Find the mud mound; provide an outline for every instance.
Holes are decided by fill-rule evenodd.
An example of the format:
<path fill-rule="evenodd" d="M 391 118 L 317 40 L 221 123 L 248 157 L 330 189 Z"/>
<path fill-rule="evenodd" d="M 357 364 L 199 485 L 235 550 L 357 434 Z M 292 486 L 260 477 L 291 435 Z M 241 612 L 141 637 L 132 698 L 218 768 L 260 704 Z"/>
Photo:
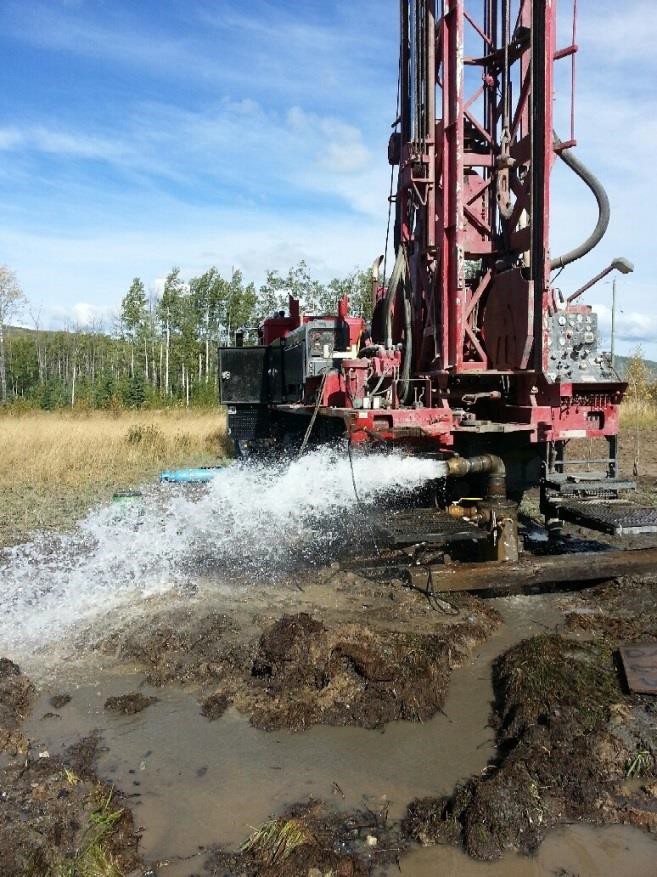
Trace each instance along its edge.
<path fill-rule="evenodd" d="M 104 653 L 112 653 L 122 661 L 136 664 L 145 670 L 148 683 L 159 687 L 171 682 L 182 683 L 201 683 L 220 678 L 230 672 L 244 659 L 241 651 L 229 635 L 237 630 L 229 616 L 219 612 L 210 612 L 200 616 L 192 611 L 179 609 L 157 614 L 134 624 L 129 630 L 112 634 L 102 645 Z"/>
<path fill-rule="evenodd" d="M 588 633 L 603 637 L 613 644 L 643 640 L 657 639 L 657 580 L 628 578 L 604 584 L 581 593 L 580 605 L 566 615 L 566 629 L 577 633 Z"/>
<path fill-rule="evenodd" d="M 485 639 L 488 631 L 483 623 L 474 619 L 440 627 L 440 633 L 410 633 L 371 627 L 361 623 L 339 624 L 330 627 L 304 613 L 283 616 L 262 633 L 247 674 L 239 678 L 225 679 L 211 698 L 224 698 L 250 714 L 253 726 L 268 730 L 285 728 L 299 730 L 314 724 L 351 725 L 374 728 L 395 720 L 422 721 L 434 715 L 443 705 L 451 670 L 474 643 Z M 206 700 L 201 709 L 209 711 L 212 705 Z"/>
<path fill-rule="evenodd" d="M 56 709 L 60 709 L 69 704 L 72 698 L 70 694 L 66 693 L 62 693 L 53 695 L 49 700 L 50 705 Z"/>
<path fill-rule="evenodd" d="M 149 697 L 137 692 L 119 696 L 112 696 L 106 699 L 104 706 L 105 710 L 119 713 L 125 715 L 134 715 L 141 712 L 145 709 L 158 701 L 158 697 Z"/>
<path fill-rule="evenodd" d="M 3 806 L 0 810 L 0 857 L 2 877 L 49 877 L 56 874 L 105 874 L 128 873 L 141 863 L 137 850 L 138 839 L 130 812 L 124 808 L 119 796 L 92 775 L 83 776 L 74 770 L 70 761 L 46 757 L 24 760 L 3 769 L 0 780 L 3 790 Z"/>
<path fill-rule="evenodd" d="M 227 696 L 220 694 L 215 694 L 209 696 L 202 701 L 201 706 L 201 714 L 210 720 L 213 721 L 219 718 L 223 715 L 230 704 Z"/>
<path fill-rule="evenodd" d="M 339 621 L 346 613 L 333 614 L 325 622 L 306 612 L 277 618 L 257 616 L 242 617 L 240 625 L 223 613 L 196 608 L 168 610 L 149 617 L 125 631 L 112 633 L 101 646 L 102 650 L 145 670 L 147 681 L 157 686 L 191 683 L 201 687 L 201 714 L 217 720 L 230 705 L 249 715 L 253 725 L 266 730 L 286 728 L 299 730 L 314 724 L 355 725 L 373 728 L 398 719 L 422 721 L 434 715 L 443 706 L 450 674 L 474 645 L 486 639 L 498 622 L 498 614 L 467 604 L 452 617 L 427 610 L 431 615 L 421 617 L 422 629 L 407 632 L 368 611 L 348 609 L 349 623 Z M 414 596 L 417 605 L 425 609 L 425 603 Z"/>
<path fill-rule="evenodd" d="M 35 697 L 35 689 L 32 683 L 21 671 L 18 665 L 6 658 L 0 658 L 0 751 L 7 751 L 11 753 L 26 752 L 28 744 L 26 739 L 18 728 L 27 713 Z"/>
<path fill-rule="evenodd" d="M 408 836 L 425 843 L 460 842 L 472 856 L 488 860 L 497 858 L 509 847 L 528 853 L 536 849 L 551 826 L 567 820 L 622 821 L 630 803 L 623 785 L 628 775 L 654 776 L 657 765 L 657 729 L 638 699 L 626 697 L 620 687 L 611 648 L 601 643 L 577 643 L 554 634 L 527 639 L 501 657 L 494 667 L 499 760 L 483 775 L 458 788 L 451 798 L 424 799 L 411 803 L 403 828 Z M 645 809 L 655 805 L 645 797 Z"/>
<path fill-rule="evenodd" d="M 397 862 L 405 846 L 397 835 L 387 827 L 386 814 L 367 810 L 348 815 L 332 813 L 323 804 L 312 802 L 290 808 L 282 817 L 270 820 L 253 833 L 243 846 L 241 853 L 233 854 L 216 849 L 207 857 L 203 873 L 215 875 L 240 875 L 244 877 L 302 877 L 330 874 L 342 877 L 367 877 L 377 868 Z"/>

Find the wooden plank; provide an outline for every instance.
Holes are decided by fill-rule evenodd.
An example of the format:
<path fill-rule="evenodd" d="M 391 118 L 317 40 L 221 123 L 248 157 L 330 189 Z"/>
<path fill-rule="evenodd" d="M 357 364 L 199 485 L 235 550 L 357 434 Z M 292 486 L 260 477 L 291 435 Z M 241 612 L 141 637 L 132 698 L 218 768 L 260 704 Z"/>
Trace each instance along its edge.
<path fill-rule="evenodd" d="M 654 572 L 657 568 L 657 548 L 631 550 L 615 550 L 574 554 L 551 555 L 543 557 L 525 556 L 518 562 L 489 562 L 483 563 L 421 566 L 413 567 L 408 571 L 411 586 L 424 591 L 428 589 L 436 592 L 465 591 L 508 591 L 534 585 L 567 582 L 591 581 L 617 577 L 621 575 Z"/>
<path fill-rule="evenodd" d="M 622 646 L 619 650 L 623 665 L 628 686 L 632 692 L 644 694 L 657 694 L 657 642 L 641 643 Z"/>

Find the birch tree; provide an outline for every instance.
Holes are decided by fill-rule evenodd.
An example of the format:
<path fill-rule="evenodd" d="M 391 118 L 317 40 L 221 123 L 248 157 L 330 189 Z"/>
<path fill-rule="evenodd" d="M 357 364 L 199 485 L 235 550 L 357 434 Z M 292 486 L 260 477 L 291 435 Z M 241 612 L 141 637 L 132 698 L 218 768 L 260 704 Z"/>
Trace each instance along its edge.
<path fill-rule="evenodd" d="M 9 322 L 19 314 L 26 301 L 24 294 L 18 282 L 15 272 L 5 265 L 0 265 L 0 399 L 3 403 L 7 403 L 7 378 L 5 352 L 5 332 Z"/>

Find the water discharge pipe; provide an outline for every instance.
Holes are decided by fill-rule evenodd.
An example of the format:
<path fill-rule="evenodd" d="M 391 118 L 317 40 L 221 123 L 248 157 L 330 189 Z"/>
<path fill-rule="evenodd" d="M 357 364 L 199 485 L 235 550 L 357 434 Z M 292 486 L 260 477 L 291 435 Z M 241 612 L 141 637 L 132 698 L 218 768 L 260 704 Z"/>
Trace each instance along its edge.
<path fill-rule="evenodd" d="M 462 478 L 471 475 L 488 474 L 486 499 L 501 498 L 506 500 L 507 496 L 506 489 L 506 468 L 503 460 L 499 456 L 491 454 L 484 454 L 468 458 L 457 456 L 447 460 L 447 477 Z"/>
<path fill-rule="evenodd" d="M 468 458 L 457 456 L 446 460 L 446 477 L 463 478 L 472 475 L 487 475 L 486 496 L 476 507 L 461 510 L 460 506 L 454 506 L 447 510 L 450 516 L 458 518 L 469 517 L 488 528 L 490 534 L 489 559 L 501 561 L 517 561 L 519 556 L 517 520 L 517 505 L 507 499 L 506 476 L 506 468 L 504 462 L 498 455 L 484 454 Z"/>

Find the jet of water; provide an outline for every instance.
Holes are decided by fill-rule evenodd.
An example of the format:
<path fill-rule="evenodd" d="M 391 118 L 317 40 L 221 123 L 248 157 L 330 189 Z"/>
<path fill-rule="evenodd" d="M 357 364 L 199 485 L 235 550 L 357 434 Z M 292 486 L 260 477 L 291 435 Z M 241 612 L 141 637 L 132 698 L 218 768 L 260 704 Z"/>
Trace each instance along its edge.
<path fill-rule="evenodd" d="M 39 533 L 31 542 L 0 552 L 0 568 L 3 584 L 3 611 L 0 621 L 0 653 L 15 657 L 61 637 L 62 633 L 118 607 L 176 591 L 210 569 L 225 585 L 244 573 L 251 578 L 270 577 L 299 561 L 307 563 L 327 558 L 336 542 L 365 530 L 354 490 L 354 480 L 362 507 L 372 507 L 382 497 L 407 492 L 445 474 L 443 463 L 399 454 L 354 453 L 351 460 L 342 447 L 324 447 L 295 460 L 276 463 L 239 462 L 225 468 L 207 487 L 188 489 L 161 484 L 145 490 L 143 500 L 127 506 L 111 504 L 91 511 L 72 532 L 55 537 Z"/>

